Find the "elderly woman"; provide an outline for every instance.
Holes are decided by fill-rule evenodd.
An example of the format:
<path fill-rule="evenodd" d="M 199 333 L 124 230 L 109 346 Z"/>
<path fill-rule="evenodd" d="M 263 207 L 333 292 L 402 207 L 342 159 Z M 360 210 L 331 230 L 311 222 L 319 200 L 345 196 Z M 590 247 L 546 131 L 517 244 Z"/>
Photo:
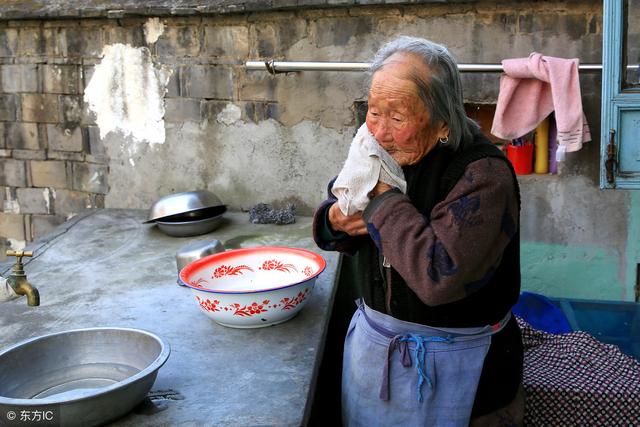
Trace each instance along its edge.
<path fill-rule="evenodd" d="M 320 248 L 354 255 L 355 269 L 360 275 L 356 291 L 360 299 L 348 329 L 344 347 L 342 385 L 342 415 L 345 425 L 410 425 L 414 426 L 521 425 L 524 411 L 524 397 L 521 388 L 523 353 L 520 331 L 510 312 L 520 292 L 519 235 L 519 190 L 513 169 L 500 151 L 483 136 L 475 123 L 465 116 L 460 78 L 456 63 L 445 47 L 419 38 L 401 37 L 382 47 L 372 62 L 366 126 L 379 145 L 400 165 L 406 181 L 406 193 L 379 180 L 368 194 L 370 199 L 363 211 L 345 216 L 330 189 L 329 198 L 317 209 L 314 219 L 314 237 Z"/>

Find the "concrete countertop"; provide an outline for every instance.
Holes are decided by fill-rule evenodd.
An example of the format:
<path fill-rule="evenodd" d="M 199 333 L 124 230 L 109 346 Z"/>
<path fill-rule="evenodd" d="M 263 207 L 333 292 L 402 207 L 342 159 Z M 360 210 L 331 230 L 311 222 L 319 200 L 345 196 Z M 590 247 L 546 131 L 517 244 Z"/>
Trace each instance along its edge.
<path fill-rule="evenodd" d="M 156 226 L 141 223 L 146 219 L 146 211 L 105 209 L 87 213 L 62 225 L 50 235 L 28 247 L 36 252 L 34 258 L 25 260 L 28 279 L 39 289 L 41 301 L 40 307 L 28 307 L 25 297 L 0 304 L 0 349 L 32 337 L 71 329 L 104 326 L 141 328 L 151 331 L 168 340 L 171 346 L 171 356 L 159 372 L 151 392 L 157 392 L 155 402 L 166 409 L 147 416 L 150 411 L 137 410 L 111 424 L 118 426 L 200 425 L 267 426 L 283 426 L 304 425 L 308 419 L 338 275 L 339 259 L 338 254 L 318 250 L 311 237 L 311 218 L 299 217 L 294 225 L 252 225 L 246 213 L 226 213 L 224 222 L 218 229 L 206 235 L 183 238 L 165 236 Z M 195 240 L 216 238 L 229 248 L 268 245 L 293 246 L 312 250 L 323 255 L 327 262 L 327 269 L 319 276 L 309 302 L 296 317 L 280 325 L 256 329 L 234 329 L 221 326 L 205 316 L 197 306 L 189 289 L 178 285 L 175 254 L 180 247 Z M 0 275 L 8 276 L 9 262 L 0 263 Z"/>

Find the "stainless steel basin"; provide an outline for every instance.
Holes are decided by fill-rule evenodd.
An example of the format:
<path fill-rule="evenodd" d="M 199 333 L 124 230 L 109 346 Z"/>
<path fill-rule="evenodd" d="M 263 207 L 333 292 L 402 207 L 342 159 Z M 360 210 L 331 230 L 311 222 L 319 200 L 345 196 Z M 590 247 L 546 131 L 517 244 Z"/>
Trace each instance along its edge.
<path fill-rule="evenodd" d="M 23 411 L 46 411 L 62 426 L 92 426 L 106 423 L 122 416 L 143 400 L 153 384 L 159 369 L 166 361 L 170 353 L 169 343 L 152 333 L 138 329 L 118 328 L 89 328 L 51 334 L 31 339 L 0 351 L 0 418 L 10 419 L 10 413 L 19 414 Z"/>
<path fill-rule="evenodd" d="M 156 223 L 161 230 L 166 234 L 170 236 L 181 237 L 186 237 L 199 235 L 208 233 L 219 227 L 223 219 L 222 215 L 212 217 L 198 220 L 188 221 L 163 221 L 157 220 Z"/>
<path fill-rule="evenodd" d="M 155 222 L 157 220 L 168 220 L 173 219 L 179 221 L 185 221 L 193 219 L 200 219 L 221 214 L 227 209 L 222 203 L 218 196 L 211 192 L 206 190 L 199 190 L 170 194 L 165 196 L 156 201 L 150 210 L 148 219 L 145 223 Z M 194 215 L 196 218 L 189 218 Z"/>

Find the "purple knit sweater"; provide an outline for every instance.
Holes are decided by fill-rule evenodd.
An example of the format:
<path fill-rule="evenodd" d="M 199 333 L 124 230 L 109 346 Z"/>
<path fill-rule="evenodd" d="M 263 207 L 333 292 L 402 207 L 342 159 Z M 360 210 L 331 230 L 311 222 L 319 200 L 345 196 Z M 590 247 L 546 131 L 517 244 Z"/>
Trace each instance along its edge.
<path fill-rule="evenodd" d="M 429 217 L 424 216 L 413 206 L 408 197 L 396 191 L 389 191 L 374 198 L 365 210 L 363 215 L 372 239 L 382 254 L 425 305 L 432 306 L 454 302 L 477 290 L 500 262 L 504 250 L 518 228 L 518 204 L 512 176 L 507 164 L 500 159 L 483 158 L 468 165 L 463 176 L 443 201 L 435 205 Z M 358 245 L 358 239 L 336 232 L 332 239 L 326 239 L 326 211 L 335 200 L 330 198 L 319 207 L 314 218 L 314 237 L 322 249 L 354 253 Z"/>

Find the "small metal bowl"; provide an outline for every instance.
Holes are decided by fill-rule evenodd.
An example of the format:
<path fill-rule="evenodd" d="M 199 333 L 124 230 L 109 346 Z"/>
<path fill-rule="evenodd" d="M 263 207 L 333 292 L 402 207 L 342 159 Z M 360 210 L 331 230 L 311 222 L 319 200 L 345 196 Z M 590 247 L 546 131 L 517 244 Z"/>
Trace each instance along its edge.
<path fill-rule="evenodd" d="M 149 212 L 148 219 L 144 223 L 154 222 L 158 220 L 166 220 L 172 218 L 179 221 L 186 221 L 190 218 L 179 219 L 174 217 L 182 215 L 194 214 L 205 209 L 224 206 L 219 198 L 214 193 L 204 190 L 198 190 L 171 194 L 163 197 L 154 203 Z M 199 213 L 208 217 L 214 216 L 211 212 Z"/>
<path fill-rule="evenodd" d="M 199 240 L 186 245 L 179 249 L 176 255 L 176 264 L 178 273 L 187 265 L 195 261 L 208 255 L 226 251 L 224 246 L 217 238 L 212 240 Z M 178 284 L 182 285 L 182 283 L 178 279 Z"/>
<path fill-rule="evenodd" d="M 164 217 L 154 221 L 153 222 L 161 221 L 165 223 L 178 222 L 187 222 L 192 221 L 201 220 L 221 215 L 227 211 L 227 207 L 224 205 L 217 206 L 211 207 L 174 215 Z"/>
<path fill-rule="evenodd" d="M 212 217 L 198 220 L 186 221 L 171 221 L 167 222 L 158 220 L 155 222 L 162 231 L 169 236 L 180 237 L 187 237 L 205 234 L 217 229 L 221 223 L 223 218 L 222 215 Z"/>

